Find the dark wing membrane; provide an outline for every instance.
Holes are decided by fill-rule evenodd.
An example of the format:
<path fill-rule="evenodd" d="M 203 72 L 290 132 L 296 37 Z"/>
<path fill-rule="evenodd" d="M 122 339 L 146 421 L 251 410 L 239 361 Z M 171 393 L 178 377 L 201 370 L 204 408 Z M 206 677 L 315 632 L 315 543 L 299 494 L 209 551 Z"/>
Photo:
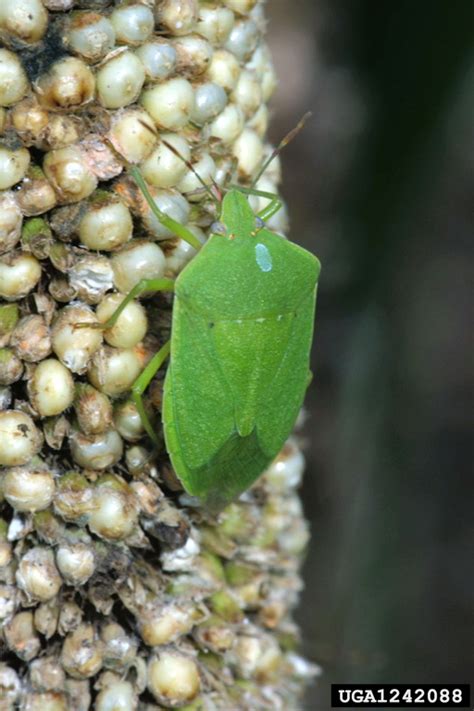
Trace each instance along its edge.
<path fill-rule="evenodd" d="M 210 511 L 218 512 L 249 487 L 270 463 L 272 458 L 261 450 L 255 429 L 250 435 L 243 437 L 234 432 L 208 463 L 191 471 L 191 479 L 196 485 L 195 495 L 199 496 Z"/>

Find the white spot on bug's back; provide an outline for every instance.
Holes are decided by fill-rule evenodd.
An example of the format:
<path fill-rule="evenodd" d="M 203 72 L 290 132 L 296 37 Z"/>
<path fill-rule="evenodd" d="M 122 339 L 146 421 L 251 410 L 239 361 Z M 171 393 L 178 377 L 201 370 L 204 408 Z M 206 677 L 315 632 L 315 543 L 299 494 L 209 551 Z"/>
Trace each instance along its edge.
<path fill-rule="evenodd" d="M 267 319 L 263 318 L 258 318 L 254 320 L 258 323 L 262 323 Z"/>
<path fill-rule="evenodd" d="M 268 272 L 272 270 L 272 259 L 270 253 L 265 245 L 259 243 L 255 246 L 256 260 L 257 264 L 262 272 Z"/>

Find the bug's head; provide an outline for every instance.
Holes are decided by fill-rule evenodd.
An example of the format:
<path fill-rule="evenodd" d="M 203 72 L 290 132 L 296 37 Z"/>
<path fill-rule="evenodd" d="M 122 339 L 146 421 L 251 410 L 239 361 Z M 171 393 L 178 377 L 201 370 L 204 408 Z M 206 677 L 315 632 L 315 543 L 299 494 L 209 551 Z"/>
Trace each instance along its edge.
<path fill-rule="evenodd" d="M 209 185 L 190 162 L 172 144 L 162 138 L 162 143 L 185 164 L 188 169 L 197 179 L 201 187 L 191 191 L 189 195 L 206 192 L 214 207 L 214 211 L 219 214 L 219 222 L 213 223 L 210 233 L 234 238 L 254 236 L 265 226 L 261 218 L 253 213 L 248 200 L 248 195 L 256 195 L 273 200 L 276 196 L 272 194 L 257 190 L 255 186 L 270 164 L 285 146 L 300 132 L 311 113 L 306 113 L 298 123 L 280 142 L 267 159 L 263 160 L 261 165 L 249 188 L 232 184 L 227 187 L 221 188 L 211 176 Z M 130 171 L 141 188 L 147 200 L 150 204 L 153 202 L 151 196 L 147 196 L 146 184 L 138 169 L 132 167 Z M 149 126 L 142 122 L 146 129 L 151 130 Z"/>
<path fill-rule="evenodd" d="M 256 229 L 256 218 L 246 196 L 237 190 L 233 189 L 226 193 L 223 199 L 220 220 L 218 224 L 224 226 L 224 234 L 227 236 L 240 237 L 247 237 L 255 233 Z M 222 235 L 222 227 L 215 232 Z"/>

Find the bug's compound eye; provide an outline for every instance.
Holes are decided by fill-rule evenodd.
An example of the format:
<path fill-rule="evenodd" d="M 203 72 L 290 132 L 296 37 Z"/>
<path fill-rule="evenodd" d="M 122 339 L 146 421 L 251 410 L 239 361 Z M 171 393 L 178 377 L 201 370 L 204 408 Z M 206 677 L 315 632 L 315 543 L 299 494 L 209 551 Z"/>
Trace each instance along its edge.
<path fill-rule="evenodd" d="M 262 218 L 261 218 L 257 216 L 255 218 L 255 226 L 257 230 L 259 230 L 265 227 L 265 223 Z"/>
<path fill-rule="evenodd" d="M 211 233 L 214 234 L 225 236 L 227 235 L 227 230 L 225 226 L 222 222 L 213 222 L 211 226 Z"/>

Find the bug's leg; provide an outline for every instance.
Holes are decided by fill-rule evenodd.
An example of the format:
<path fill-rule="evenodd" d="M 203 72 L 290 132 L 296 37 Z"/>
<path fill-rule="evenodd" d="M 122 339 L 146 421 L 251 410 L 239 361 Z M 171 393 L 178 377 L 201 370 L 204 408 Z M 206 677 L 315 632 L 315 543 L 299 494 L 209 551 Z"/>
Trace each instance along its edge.
<path fill-rule="evenodd" d="M 257 216 L 265 222 L 269 219 L 281 209 L 283 204 L 282 200 L 278 197 L 274 197 L 269 204 L 265 206 L 262 210 L 257 213 Z"/>
<path fill-rule="evenodd" d="M 131 390 L 133 399 L 145 429 L 147 433 L 156 445 L 160 444 L 159 440 L 146 412 L 143 400 L 143 394 L 154 376 L 169 355 L 170 351 L 170 341 L 168 341 L 152 358 L 134 383 Z"/>
<path fill-rule="evenodd" d="M 247 188 L 237 185 L 232 185 L 231 188 L 248 195 L 255 195 L 259 197 L 267 198 L 270 202 L 262 210 L 257 213 L 257 216 L 264 221 L 267 220 L 280 210 L 283 204 L 281 198 L 275 194 L 267 191 L 263 191 L 253 188 Z"/>
<path fill-rule="evenodd" d="M 166 278 L 160 279 L 142 279 L 134 286 L 107 321 L 100 324 L 90 324 L 89 322 L 76 324 L 76 328 L 94 328 L 102 330 L 107 330 L 113 327 L 116 323 L 121 313 L 131 301 L 145 292 L 174 291 L 174 280 Z"/>
<path fill-rule="evenodd" d="M 163 212 L 158 208 L 149 191 L 145 181 L 139 170 L 135 167 L 131 167 L 129 171 L 142 192 L 151 210 L 158 220 L 167 228 L 176 235 L 188 243 L 197 250 L 201 249 L 202 244 L 194 234 L 186 227 Z"/>

